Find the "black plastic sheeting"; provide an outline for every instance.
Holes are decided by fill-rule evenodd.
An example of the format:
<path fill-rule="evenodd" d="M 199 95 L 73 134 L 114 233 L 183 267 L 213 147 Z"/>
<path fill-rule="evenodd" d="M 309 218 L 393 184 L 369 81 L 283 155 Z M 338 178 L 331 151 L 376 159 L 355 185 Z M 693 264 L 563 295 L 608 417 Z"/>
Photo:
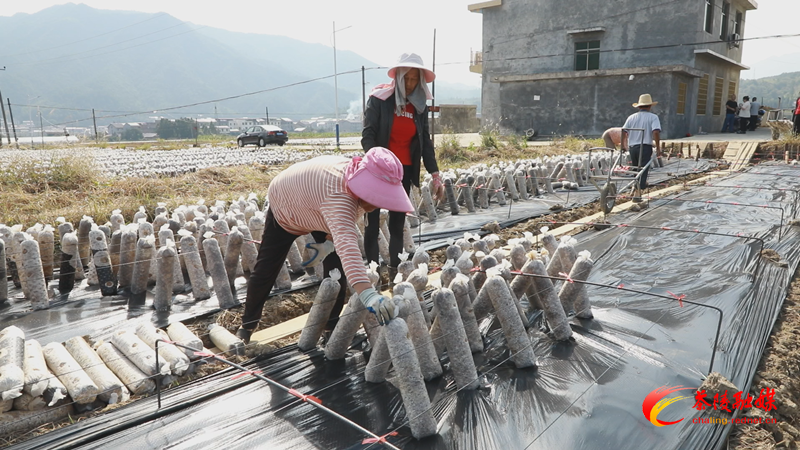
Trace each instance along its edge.
<path fill-rule="evenodd" d="M 325 405 L 381 436 L 399 426 L 399 435 L 387 439 L 402 449 L 719 449 L 734 425 L 693 424 L 691 419 L 705 416 L 691 407 L 691 398 L 672 404 L 658 415 L 659 420 L 685 420 L 675 425 L 654 427 L 641 411 L 645 395 L 662 386 L 698 387 L 708 369 L 718 318 L 717 312 L 707 308 L 626 291 L 589 286 L 595 317 L 590 320 L 570 319 L 575 340 L 562 344 L 547 337 L 540 310 L 530 314 L 535 324 L 529 332 L 540 364 L 536 369 L 518 370 L 510 362 L 502 333 L 492 316 L 480 323 L 486 337 L 486 350 L 475 358 L 481 380 L 480 390 L 457 392 L 450 372 L 427 384 L 440 434 L 420 441 L 411 438 L 398 390 L 389 382 L 375 385 L 364 382 L 365 353 L 353 349 L 345 360 L 329 362 L 318 349 L 304 354 L 292 346 L 246 364 L 279 382 L 320 398 Z M 738 237 L 623 227 L 581 234 L 578 249 L 590 249 L 596 262 L 589 281 L 665 294 L 687 295 L 685 299 L 721 308 L 724 314 L 714 367 L 743 391 L 747 391 L 799 260 L 800 228 L 785 226 L 778 241 L 780 210 L 704 203 L 708 201 L 760 203 L 786 207 L 786 219 L 797 217 L 795 193 L 767 188 L 798 188 L 800 179 L 778 175 L 800 173 L 786 166 L 762 165 L 757 169 L 773 176 L 736 174 L 736 184 L 764 187 L 762 191 L 698 187 L 680 196 L 704 202 L 654 201 L 644 213 L 617 216 L 621 223 L 762 237 L 789 264 L 786 268 L 759 258 L 760 241 Z M 380 447 L 360 443 L 365 436 L 340 421 L 260 381 L 246 378 L 232 379 L 230 369 L 165 392 L 161 411 L 152 397 L 60 429 L 12 447 L 16 449 L 61 448 L 94 448 L 359 449 Z"/>

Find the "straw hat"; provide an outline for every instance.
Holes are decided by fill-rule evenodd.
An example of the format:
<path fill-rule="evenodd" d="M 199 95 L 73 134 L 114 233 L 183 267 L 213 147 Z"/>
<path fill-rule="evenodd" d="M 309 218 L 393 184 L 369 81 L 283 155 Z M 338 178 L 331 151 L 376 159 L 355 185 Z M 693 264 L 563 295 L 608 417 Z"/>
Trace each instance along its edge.
<path fill-rule="evenodd" d="M 655 105 L 659 103 L 657 102 L 652 101 L 651 95 L 649 94 L 643 94 L 641 95 L 640 95 L 638 103 L 636 103 L 632 104 L 633 107 L 648 106 Z"/>
<path fill-rule="evenodd" d="M 426 83 L 431 83 L 435 78 L 434 72 L 424 66 L 422 59 L 420 56 L 414 53 L 405 53 L 400 56 L 396 64 L 388 70 L 388 76 L 393 79 L 395 78 L 396 69 L 400 67 L 418 68 L 422 70 L 424 74 Z"/>

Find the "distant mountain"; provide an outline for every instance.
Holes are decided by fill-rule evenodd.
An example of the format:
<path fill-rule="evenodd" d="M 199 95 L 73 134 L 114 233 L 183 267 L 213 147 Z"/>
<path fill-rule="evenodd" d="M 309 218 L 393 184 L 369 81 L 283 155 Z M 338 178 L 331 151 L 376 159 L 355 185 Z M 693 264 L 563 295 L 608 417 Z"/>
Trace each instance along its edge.
<path fill-rule="evenodd" d="M 792 72 L 770 77 L 749 80 L 743 79 L 739 89 L 740 98 L 745 95 L 758 97 L 762 104 L 774 108 L 778 108 L 778 98 L 781 97 L 781 108 L 788 108 L 792 106 L 800 94 L 800 72 Z"/>
<path fill-rule="evenodd" d="M 74 126 L 91 126 L 91 108 L 96 109 L 99 124 L 144 120 L 150 116 L 176 117 L 205 115 L 262 117 L 267 106 L 271 115 L 297 119 L 334 114 L 334 78 L 306 81 L 333 75 L 333 50 L 323 45 L 306 43 L 286 37 L 232 32 L 183 22 L 169 15 L 100 10 L 81 4 L 66 4 L 49 8 L 34 14 L 17 14 L 11 17 L 0 17 L 0 65 L 8 68 L 0 74 L 0 91 L 16 105 L 28 104 L 55 107 L 40 108 L 46 125 L 76 121 Z M 340 114 L 344 118 L 349 107 L 361 112 L 361 66 L 376 67 L 374 63 L 350 51 L 337 51 L 338 72 L 356 71 L 338 77 Z M 443 100 L 480 99 L 480 89 L 438 83 L 436 95 Z M 386 80 L 385 69 L 367 71 L 367 89 Z M 15 121 L 20 122 L 36 114 L 36 108 L 14 106 Z M 174 110 L 169 107 L 199 103 L 216 99 L 226 100 Z M 148 112 L 140 115 L 124 115 L 131 111 Z M 248 96 L 241 95 L 257 91 L 268 91 Z"/>

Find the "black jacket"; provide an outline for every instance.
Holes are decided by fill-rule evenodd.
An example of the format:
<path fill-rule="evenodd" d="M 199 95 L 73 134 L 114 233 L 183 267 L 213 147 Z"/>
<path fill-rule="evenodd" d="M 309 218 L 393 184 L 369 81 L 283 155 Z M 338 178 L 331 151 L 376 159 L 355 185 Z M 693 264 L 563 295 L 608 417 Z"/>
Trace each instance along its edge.
<path fill-rule="evenodd" d="M 385 101 L 373 96 L 369 97 L 366 109 L 361 144 L 365 152 L 374 147 L 381 147 L 388 148 L 391 129 L 395 115 L 395 96 L 394 94 Z M 438 172 L 438 167 L 435 156 L 434 147 L 430 135 L 428 121 L 428 106 L 421 112 L 417 111 L 414 116 L 417 131 L 417 135 L 412 139 L 410 146 L 412 163 L 411 170 L 411 182 L 419 188 L 420 164 L 421 158 L 428 173 Z"/>

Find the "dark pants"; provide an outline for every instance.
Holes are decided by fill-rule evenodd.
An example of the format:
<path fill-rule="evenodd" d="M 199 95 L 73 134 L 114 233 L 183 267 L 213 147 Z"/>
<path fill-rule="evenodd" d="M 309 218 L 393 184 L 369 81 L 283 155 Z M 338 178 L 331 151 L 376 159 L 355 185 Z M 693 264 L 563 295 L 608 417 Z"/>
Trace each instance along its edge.
<path fill-rule="evenodd" d="M 746 132 L 749 127 L 749 117 L 739 117 L 739 128 L 738 132 L 741 133 L 746 133 Z"/>
<path fill-rule="evenodd" d="M 749 121 L 749 130 L 751 131 L 755 131 L 758 125 L 758 120 L 757 122 L 758 116 L 756 115 L 751 115 Z"/>
<path fill-rule="evenodd" d="M 398 212 L 390 211 L 388 218 L 388 227 L 390 235 L 385 237 L 389 240 L 390 261 L 387 263 L 392 267 L 396 268 L 400 262 L 398 254 L 403 251 L 403 234 L 406 214 L 403 212 Z M 379 262 L 379 254 L 378 239 L 380 228 L 380 209 L 377 209 L 372 212 L 367 214 L 367 224 L 365 228 L 364 238 L 365 252 L 369 262 Z M 410 176 L 411 166 L 403 165 L 404 172 L 402 183 L 407 195 L 409 193 L 411 184 Z"/>
<path fill-rule="evenodd" d="M 735 130 L 734 124 L 735 122 L 735 114 L 733 113 L 727 113 L 726 116 L 723 127 L 721 132 L 734 132 Z"/>
<path fill-rule="evenodd" d="M 629 147 L 629 153 L 632 166 L 643 166 L 650 162 L 653 152 L 653 146 L 646 144 L 642 145 L 638 144 Z M 642 171 L 639 180 L 639 186 L 643 191 L 647 185 L 647 178 L 649 170 L 649 166 Z"/>
<path fill-rule="evenodd" d="M 800 114 L 795 114 L 793 117 L 793 133 L 796 137 L 800 132 Z"/>
<path fill-rule="evenodd" d="M 242 321 L 242 327 L 251 330 L 256 328 L 262 315 L 262 311 L 291 247 L 298 236 L 290 233 L 282 228 L 277 222 L 270 208 L 266 214 L 265 224 L 256 264 L 248 282 L 245 309 Z M 341 287 L 329 320 L 325 329 L 333 329 L 342 310 L 347 292 L 347 281 L 343 275 L 339 281 Z M 337 269 L 344 274 L 340 259 L 336 253 L 330 253 L 323 262 L 325 277 L 332 269 Z M 325 242 L 327 233 L 320 231 L 311 232 L 316 242 Z"/>

